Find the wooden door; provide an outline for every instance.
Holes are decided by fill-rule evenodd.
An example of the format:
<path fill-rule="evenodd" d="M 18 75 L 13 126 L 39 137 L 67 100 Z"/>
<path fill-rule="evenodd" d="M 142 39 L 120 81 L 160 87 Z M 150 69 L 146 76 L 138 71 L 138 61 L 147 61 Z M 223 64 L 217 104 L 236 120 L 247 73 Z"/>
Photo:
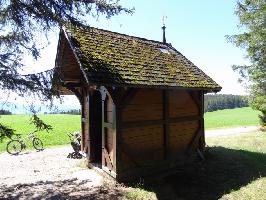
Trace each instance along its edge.
<path fill-rule="evenodd" d="M 86 154 L 90 155 L 90 151 L 89 144 L 90 140 L 89 139 L 89 95 L 87 93 L 86 89 L 83 89 L 82 102 L 82 114 L 81 118 L 82 128 L 82 134 L 81 147 L 81 151 L 85 152 Z"/>
<path fill-rule="evenodd" d="M 102 98 L 102 121 L 103 119 L 102 126 L 102 169 L 107 172 L 111 174 L 111 175 L 116 172 L 116 119 L 115 106 L 111 97 L 105 88 L 101 90 Z"/>

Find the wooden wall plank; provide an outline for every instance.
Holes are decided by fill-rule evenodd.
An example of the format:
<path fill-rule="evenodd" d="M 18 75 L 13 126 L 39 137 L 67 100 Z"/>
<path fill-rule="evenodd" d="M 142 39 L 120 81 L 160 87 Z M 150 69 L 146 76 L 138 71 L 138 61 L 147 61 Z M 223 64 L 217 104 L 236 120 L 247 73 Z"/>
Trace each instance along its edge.
<path fill-rule="evenodd" d="M 171 118 L 175 117 L 186 116 L 195 115 L 199 115 L 199 112 L 197 104 L 194 102 L 190 94 L 185 90 L 171 90 L 169 96 L 169 109 L 170 113 L 169 114 Z"/>
<path fill-rule="evenodd" d="M 199 121 L 195 121 L 191 122 L 186 122 L 171 124 L 170 127 L 170 144 L 171 154 L 173 154 L 177 153 L 181 151 L 185 151 L 187 147 L 192 139 L 195 133 L 198 129 L 199 125 Z"/>
<path fill-rule="evenodd" d="M 163 160 L 164 156 L 163 141 L 163 125 L 154 125 L 152 126 L 121 129 L 121 138 L 123 142 L 120 148 L 121 154 L 120 158 L 122 162 L 120 165 L 121 170 L 129 169 L 132 167 L 136 167 L 136 163 L 141 166 L 148 162 L 154 161 L 155 160 L 159 160 L 157 161 Z"/>
<path fill-rule="evenodd" d="M 142 90 L 138 90 L 131 100 L 129 101 L 128 105 L 125 106 L 122 113 L 122 121 L 129 121 L 146 120 L 150 120 L 163 119 L 162 92 L 161 90 L 143 89 L 140 89 Z"/>

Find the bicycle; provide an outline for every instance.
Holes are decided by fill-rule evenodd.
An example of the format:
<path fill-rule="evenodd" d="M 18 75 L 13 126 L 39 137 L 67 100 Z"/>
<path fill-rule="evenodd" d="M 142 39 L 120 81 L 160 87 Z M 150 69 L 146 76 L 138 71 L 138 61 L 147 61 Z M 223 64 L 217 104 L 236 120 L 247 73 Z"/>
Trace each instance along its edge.
<path fill-rule="evenodd" d="M 10 138 L 11 140 L 7 143 L 6 150 L 9 154 L 16 155 L 17 155 L 24 149 L 26 149 L 26 145 L 25 140 L 31 141 L 33 145 L 34 148 L 38 151 L 40 151 L 44 149 L 43 146 L 43 142 L 37 137 L 36 137 L 34 133 L 38 131 L 36 129 L 35 131 L 30 133 L 25 137 L 21 137 L 21 135 L 19 134 L 15 134 L 16 138 Z"/>

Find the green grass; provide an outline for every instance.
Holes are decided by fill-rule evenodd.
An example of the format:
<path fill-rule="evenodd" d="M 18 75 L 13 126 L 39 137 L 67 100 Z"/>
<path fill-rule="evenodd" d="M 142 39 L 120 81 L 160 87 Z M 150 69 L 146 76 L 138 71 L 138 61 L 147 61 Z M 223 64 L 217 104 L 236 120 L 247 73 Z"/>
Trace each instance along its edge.
<path fill-rule="evenodd" d="M 53 126 L 53 131 L 49 132 L 39 132 L 38 135 L 43 141 L 45 147 L 69 144 L 69 139 L 66 134 L 67 132 L 80 131 L 81 127 L 80 116 L 76 115 L 68 115 L 55 114 L 51 115 L 40 115 L 41 119 L 47 123 Z M 211 129 L 229 127 L 246 126 L 259 124 L 258 113 L 250 108 L 236 108 L 238 109 L 224 110 L 218 111 L 205 113 L 205 129 Z M 0 118 L 0 122 L 16 130 L 16 132 L 25 135 L 31 131 L 35 130 L 34 126 L 29 124 L 30 119 L 31 115 L 2 115 Z M 0 151 L 5 151 L 6 141 L 2 142 L 4 143 L 0 143 Z"/>
<path fill-rule="evenodd" d="M 249 107 L 243 107 L 245 108 L 228 109 L 205 113 L 204 118 L 205 116 L 205 129 L 212 129 L 230 127 L 244 126 L 259 125 L 259 120 L 258 116 L 259 112 Z"/>
<path fill-rule="evenodd" d="M 233 176 L 237 176 L 232 182 L 231 184 L 238 184 L 237 186 L 226 192 L 221 197 L 221 199 L 231 200 L 246 199 L 258 200 L 262 200 L 266 199 L 266 144 L 266 132 L 255 132 L 253 133 L 247 134 L 235 137 L 235 136 L 212 138 L 207 138 L 207 142 L 211 147 L 216 149 L 221 148 L 226 149 L 220 152 L 218 152 L 221 156 L 225 156 L 228 152 L 232 152 L 230 156 L 232 161 L 228 167 L 228 170 L 233 169 L 230 174 Z M 229 160 L 226 157 L 225 160 Z"/>
<path fill-rule="evenodd" d="M 147 200 L 145 199 L 149 200 L 157 198 L 156 197 L 156 195 L 152 192 L 147 191 L 144 189 L 139 188 L 136 188 L 132 189 L 130 191 L 126 192 L 125 197 L 126 195 L 127 199 L 134 200 Z"/>
<path fill-rule="evenodd" d="M 206 159 L 204 162 L 200 161 L 185 165 L 179 167 L 177 172 L 174 174 L 149 183 L 143 184 L 141 194 L 138 187 L 135 192 L 129 191 L 132 196 L 128 195 L 126 196 L 133 199 L 151 199 L 155 200 L 160 199 L 181 199 L 192 200 L 196 199 L 200 200 L 211 199 L 234 200 L 244 199 L 255 200 L 266 200 L 266 194 L 266 132 L 255 132 L 253 133 L 237 136 L 223 137 L 207 138 L 207 143 L 209 146 L 206 151 Z M 137 195 L 147 194 L 152 193 L 154 198 L 136 198 Z"/>
<path fill-rule="evenodd" d="M 70 142 L 68 136 L 65 134 L 68 132 L 80 131 L 81 128 L 80 125 L 81 124 L 79 115 L 68 115 L 54 114 L 52 115 L 39 115 L 43 121 L 49 124 L 53 127 L 53 130 L 48 133 L 44 131 L 40 132 L 37 132 L 36 135 L 43 141 L 44 145 L 45 148 L 49 146 L 53 146 L 69 144 Z M 0 117 L 0 122 L 12 128 L 13 129 L 15 129 L 17 134 L 27 135 L 30 132 L 35 130 L 34 126 L 30 124 L 29 124 L 31 116 L 29 115 L 3 115 L 1 116 Z M 5 151 L 6 143 L 9 140 L 5 140 L 1 143 L 0 141 L 0 151 Z M 30 144 L 29 147 L 31 147 Z"/>

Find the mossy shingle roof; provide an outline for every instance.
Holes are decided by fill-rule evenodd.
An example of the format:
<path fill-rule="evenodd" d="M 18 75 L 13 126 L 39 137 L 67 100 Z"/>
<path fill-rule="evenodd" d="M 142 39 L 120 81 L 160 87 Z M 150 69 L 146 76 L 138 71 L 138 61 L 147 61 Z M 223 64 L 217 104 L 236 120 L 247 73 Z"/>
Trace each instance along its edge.
<path fill-rule="evenodd" d="M 214 91 L 218 91 L 222 88 L 184 56 L 168 44 L 164 44 L 161 42 L 144 39 L 90 27 L 91 28 L 79 28 L 65 29 L 64 33 L 68 39 L 77 58 L 87 77 L 88 81 L 92 84 L 112 86 L 150 87 L 161 87 L 165 88 L 170 87 L 202 89 Z"/>

